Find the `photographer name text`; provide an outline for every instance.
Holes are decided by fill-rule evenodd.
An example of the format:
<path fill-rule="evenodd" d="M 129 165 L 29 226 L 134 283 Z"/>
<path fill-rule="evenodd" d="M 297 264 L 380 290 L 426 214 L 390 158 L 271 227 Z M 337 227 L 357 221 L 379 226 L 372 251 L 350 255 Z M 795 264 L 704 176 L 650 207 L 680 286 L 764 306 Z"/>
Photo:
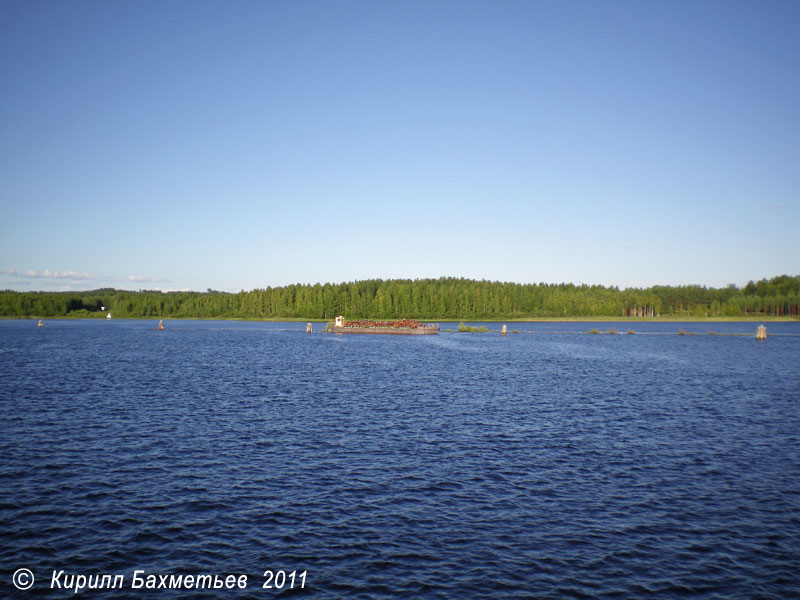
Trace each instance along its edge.
<path fill-rule="evenodd" d="M 234 590 L 247 589 L 249 584 L 254 584 L 247 574 L 213 574 L 205 573 L 199 574 L 181 573 L 175 574 L 149 573 L 144 570 L 135 570 L 129 580 L 124 574 L 84 574 L 68 573 L 63 570 L 52 570 L 49 585 L 50 589 L 72 590 L 75 594 L 88 590 L 111 589 L 159 589 L 172 590 L 223 589 Z M 306 571 L 266 570 L 257 584 L 261 589 L 279 591 L 296 588 L 301 589 L 306 587 Z M 35 578 L 33 573 L 27 569 L 19 569 L 14 573 L 13 583 L 19 590 L 26 590 L 33 587 Z"/>

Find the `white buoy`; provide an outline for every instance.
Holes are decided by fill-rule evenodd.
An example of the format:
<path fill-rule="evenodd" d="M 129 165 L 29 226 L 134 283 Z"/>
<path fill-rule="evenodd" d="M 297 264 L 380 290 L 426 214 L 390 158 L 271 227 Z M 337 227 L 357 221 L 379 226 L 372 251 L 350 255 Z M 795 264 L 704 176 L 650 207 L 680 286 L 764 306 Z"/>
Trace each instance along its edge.
<path fill-rule="evenodd" d="M 38 322 L 38 326 L 39 328 L 43 327 L 43 320 L 40 319 Z"/>
<path fill-rule="evenodd" d="M 766 328 L 763 324 L 758 326 L 756 334 L 756 339 L 759 340 L 766 340 L 767 338 L 767 333 Z"/>
<path fill-rule="evenodd" d="M 312 323 L 307 323 L 306 332 L 307 333 L 312 333 Z"/>
<path fill-rule="evenodd" d="M 505 325 L 502 325 L 502 336 L 506 336 L 507 332 L 507 325 L 503 324 Z"/>

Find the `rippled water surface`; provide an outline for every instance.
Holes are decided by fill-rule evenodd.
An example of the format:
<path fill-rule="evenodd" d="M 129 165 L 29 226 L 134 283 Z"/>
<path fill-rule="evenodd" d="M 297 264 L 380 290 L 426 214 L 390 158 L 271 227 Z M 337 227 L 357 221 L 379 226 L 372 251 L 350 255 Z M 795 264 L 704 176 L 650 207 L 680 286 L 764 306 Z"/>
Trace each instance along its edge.
<path fill-rule="evenodd" d="M 306 571 L 305 587 L 292 594 L 322 598 L 783 598 L 800 596 L 800 337 L 787 335 L 756 342 L 752 323 L 508 324 L 518 335 L 446 333 L 426 337 L 304 334 L 305 324 L 168 321 L 160 333 L 152 321 L 52 321 L 39 330 L 33 321 L 0 321 L 0 442 L 1 596 L 6 597 L 69 597 L 70 591 L 49 589 L 51 571 L 125 574 L 126 590 L 87 590 L 81 597 L 194 597 L 198 594 L 128 589 L 135 568 L 151 573 L 248 574 L 248 589 L 218 595 L 257 598 L 284 597 L 289 590 L 262 590 L 264 570 Z M 12 573 L 22 566 L 37 574 L 33 591 L 17 592 L 11 585 Z M 769 333 L 800 334 L 800 323 L 768 324 Z M 620 330 L 621 335 L 586 335 L 593 328 Z"/>

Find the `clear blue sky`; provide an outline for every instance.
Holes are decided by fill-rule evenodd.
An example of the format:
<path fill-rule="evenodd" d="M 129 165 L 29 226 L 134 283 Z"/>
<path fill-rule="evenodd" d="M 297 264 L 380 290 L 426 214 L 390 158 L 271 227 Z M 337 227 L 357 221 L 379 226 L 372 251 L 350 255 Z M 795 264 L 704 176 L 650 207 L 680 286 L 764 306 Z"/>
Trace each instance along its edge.
<path fill-rule="evenodd" d="M 417 2 L 257 1 L 2 1 L 0 15 L 0 289 L 247 289 L 296 283 L 450 276 L 521 282 L 564 282 L 630 286 L 697 283 L 716 287 L 783 274 L 800 274 L 800 2 L 672 1 L 431 1 Z"/>

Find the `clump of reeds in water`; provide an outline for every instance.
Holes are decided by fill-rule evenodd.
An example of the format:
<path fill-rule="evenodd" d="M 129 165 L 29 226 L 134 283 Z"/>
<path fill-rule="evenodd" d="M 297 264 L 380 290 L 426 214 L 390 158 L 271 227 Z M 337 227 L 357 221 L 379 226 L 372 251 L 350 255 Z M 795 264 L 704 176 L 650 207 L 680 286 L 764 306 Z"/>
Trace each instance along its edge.
<path fill-rule="evenodd" d="M 461 322 L 460 321 L 457 331 L 460 332 L 488 332 L 488 328 L 485 326 L 481 326 L 477 327 L 473 326 L 468 326 Z"/>

